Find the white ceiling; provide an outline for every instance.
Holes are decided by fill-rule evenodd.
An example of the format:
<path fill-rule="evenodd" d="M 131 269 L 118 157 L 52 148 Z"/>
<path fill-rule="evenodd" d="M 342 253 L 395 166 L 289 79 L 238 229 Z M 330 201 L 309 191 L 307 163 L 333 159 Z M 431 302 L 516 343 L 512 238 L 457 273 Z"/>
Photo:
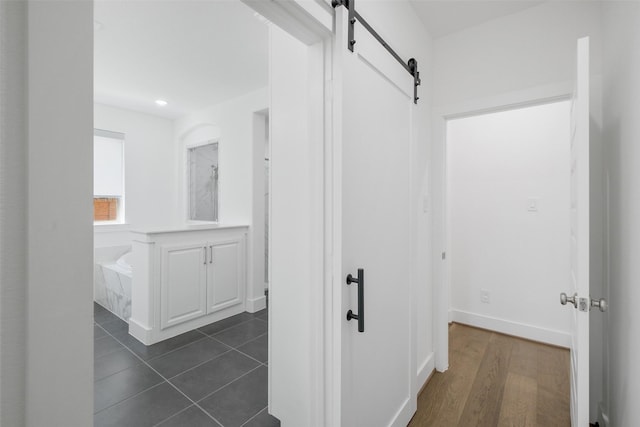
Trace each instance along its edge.
<path fill-rule="evenodd" d="M 425 0 L 410 0 L 417 14 L 434 38 L 440 37 L 507 15 L 538 5 L 544 2 L 539 0 Z"/>
<path fill-rule="evenodd" d="M 247 6 L 237 0 L 156 1 L 134 0 L 98 0 L 95 4 L 95 32 L 94 85 L 96 102 L 122 107 L 170 118 L 176 118 L 266 86 L 268 82 L 268 25 Z M 439 37 L 540 4 L 543 0 L 410 0 L 417 14 L 434 37 Z M 165 108 L 155 105 L 155 99 L 164 99 L 169 103 Z"/>
<path fill-rule="evenodd" d="M 176 1 L 136 1 L 98 0 L 95 4 L 95 28 L 94 87 L 96 102 L 108 104 L 172 118 L 210 106 L 266 86 L 268 82 L 268 26 L 254 15 L 253 11 L 238 0 Z M 155 99 L 165 99 L 169 104 L 165 107 L 157 107 Z"/>

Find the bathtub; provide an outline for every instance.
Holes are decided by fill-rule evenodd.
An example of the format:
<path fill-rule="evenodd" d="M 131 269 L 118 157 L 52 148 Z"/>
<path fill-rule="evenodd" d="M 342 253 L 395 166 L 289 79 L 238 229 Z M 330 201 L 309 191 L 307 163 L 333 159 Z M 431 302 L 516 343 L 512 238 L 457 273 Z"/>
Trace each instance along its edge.
<path fill-rule="evenodd" d="M 98 303 L 126 322 L 128 322 L 131 312 L 131 297 L 132 269 L 131 262 L 132 252 L 128 251 L 122 255 L 114 262 L 114 260 L 96 263 L 98 280 L 95 298 Z"/>

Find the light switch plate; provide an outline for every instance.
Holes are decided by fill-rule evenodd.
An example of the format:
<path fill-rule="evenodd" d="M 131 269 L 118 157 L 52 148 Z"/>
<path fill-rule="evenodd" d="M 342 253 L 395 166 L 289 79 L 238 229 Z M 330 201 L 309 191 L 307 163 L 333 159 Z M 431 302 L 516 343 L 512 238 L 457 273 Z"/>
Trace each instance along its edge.
<path fill-rule="evenodd" d="M 429 211 L 429 196 L 427 195 L 423 195 L 423 211 L 424 213 L 428 213 Z"/>
<path fill-rule="evenodd" d="M 529 198 L 527 201 L 527 211 L 532 212 L 538 212 L 538 199 L 536 198 Z"/>

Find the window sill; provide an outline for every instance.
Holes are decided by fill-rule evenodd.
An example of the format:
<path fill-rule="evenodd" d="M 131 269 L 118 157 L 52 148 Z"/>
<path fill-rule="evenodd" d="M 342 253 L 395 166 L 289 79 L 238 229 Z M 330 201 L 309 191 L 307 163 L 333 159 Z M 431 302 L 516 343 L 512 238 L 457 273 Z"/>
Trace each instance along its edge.
<path fill-rule="evenodd" d="M 189 225 L 218 225 L 219 223 L 219 221 L 215 221 L 195 220 L 186 220 L 186 224 Z"/>
<path fill-rule="evenodd" d="M 129 231 L 130 225 L 126 223 L 99 222 L 94 222 L 94 232 L 102 233 L 103 232 Z"/>

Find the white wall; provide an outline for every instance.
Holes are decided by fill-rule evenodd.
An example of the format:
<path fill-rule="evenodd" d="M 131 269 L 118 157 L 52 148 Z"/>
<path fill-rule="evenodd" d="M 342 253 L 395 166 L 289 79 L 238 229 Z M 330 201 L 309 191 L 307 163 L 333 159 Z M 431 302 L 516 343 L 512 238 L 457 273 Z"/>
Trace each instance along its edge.
<path fill-rule="evenodd" d="M 608 338 L 608 351 L 605 355 L 605 400 L 604 411 L 609 417 L 608 426 L 626 427 L 636 425 L 640 416 L 640 366 L 637 362 L 640 351 L 640 313 L 637 308 L 640 292 L 638 281 L 640 274 L 640 264 L 636 261 L 640 255 L 640 147 L 640 83 L 638 79 L 640 71 L 640 5 L 636 2 L 612 2 L 603 5 L 604 41 L 604 139 L 607 152 L 608 202 L 608 281 L 604 296 L 609 298 L 606 329 Z"/>
<path fill-rule="evenodd" d="M 474 99 L 572 80 L 574 76 L 574 64 L 577 38 L 590 35 L 592 50 L 592 75 L 601 75 L 601 40 L 600 7 L 598 2 L 555 1 L 545 3 L 518 13 L 502 17 L 462 31 L 437 39 L 434 44 L 434 106 L 450 105 Z"/>
<path fill-rule="evenodd" d="M 569 270 L 569 164 L 569 101 L 555 103 L 452 120 L 448 122 L 447 146 L 449 182 L 451 290 L 451 307 L 453 320 L 567 347 L 570 343 L 570 311 L 558 303 L 558 291 L 567 285 Z M 481 302 L 481 290 L 489 292 L 489 303 Z M 535 199 L 536 211 L 529 211 L 529 199 Z"/>
<path fill-rule="evenodd" d="M 92 426 L 93 398 L 93 315 L 91 290 L 93 241 L 92 206 L 92 126 L 93 3 L 83 1 L 63 1 L 41 2 L 28 2 L 28 148 L 27 165 L 28 181 L 27 212 L 19 211 L 28 218 L 27 259 L 28 268 L 26 320 L 26 426 Z M 11 212 L 20 206 L 10 206 L 6 207 Z"/>
<path fill-rule="evenodd" d="M 13 426 L 25 426 L 26 321 L 27 243 L 26 237 L 27 221 L 25 214 L 27 204 L 27 117 L 26 104 L 27 64 L 26 60 L 27 26 L 27 11 L 26 2 L 0 2 L 0 94 L 0 180 L 0 425 Z"/>
<path fill-rule="evenodd" d="M 187 146 L 214 139 L 219 141 L 219 213 L 221 223 L 245 224 L 252 225 L 253 193 L 253 178 L 255 173 L 263 174 L 262 169 L 254 170 L 253 148 L 254 140 L 254 113 L 264 111 L 268 106 L 268 90 L 264 88 L 188 115 L 175 121 L 175 136 L 174 161 L 177 172 L 177 188 L 179 212 L 179 217 L 182 221 L 187 218 L 187 184 L 185 172 Z M 253 312 L 265 308 L 263 273 L 258 276 L 253 267 L 255 254 L 253 250 L 256 230 L 252 228 L 249 235 L 248 248 L 248 310 Z"/>
<path fill-rule="evenodd" d="M 178 179 L 180 183 L 179 192 L 181 196 L 181 216 L 186 219 L 186 197 L 185 164 L 186 146 L 214 139 L 219 139 L 220 223 L 240 223 L 247 224 L 251 223 L 252 186 L 251 181 L 252 175 L 253 113 L 268 108 L 267 88 L 264 88 L 188 115 L 175 121 L 175 138 L 178 143 L 174 155 L 177 160 Z"/>
<path fill-rule="evenodd" d="M 313 252 L 315 241 L 310 238 L 313 216 L 311 209 L 311 201 L 321 195 L 315 194 L 311 177 L 314 163 L 311 157 L 312 144 L 309 138 L 309 124 L 307 111 L 309 79 L 307 46 L 273 26 L 270 30 L 270 80 L 271 98 L 270 102 L 271 188 L 271 232 L 270 251 L 271 261 L 269 339 L 269 408 L 271 413 L 280 419 L 284 426 L 313 425 L 312 405 L 320 403 L 310 401 L 309 396 L 312 392 L 313 346 L 314 339 L 309 333 L 312 324 L 313 306 L 310 296 L 312 286 L 323 282 L 321 277 L 311 276 L 314 266 Z"/>
<path fill-rule="evenodd" d="M 95 248 L 130 244 L 130 236 L 127 230 L 135 227 L 173 225 L 179 221 L 179 213 L 177 189 L 177 165 L 175 159 L 174 127 L 172 120 L 116 107 L 99 104 L 94 104 L 94 128 L 117 132 L 125 134 L 125 217 L 127 227 L 97 226 L 95 236 Z"/>
<path fill-rule="evenodd" d="M 602 149 L 600 137 L 601 118 L 602 31 L 600 2 L 553 1 L 493 20 L 435 40 L 434 45 L 434 110 L 433 123 L 434 141 L 432 155 L 434 159 L 433 175 L 434 229 L 439 231 L 434 235 L 434 281 L 439 284 L 447 279 L 446 261 L 442 263 L 440 253 L 446 250 L 445 235 L 438 230 L 444 230 L 444 158 L 445 116 L 513 105 L 570 94 L 573 89 L 577 38 L 591 36 L 591 143 L 591 186 L 591 286 L 595 296 L 603 276 L 603 243 Z M 592 420 L 600 398 L 603 343 L 602 318 L 594 314 L 591 318 L 591 377 L 592 381 L 591 404 Z M 441 337 L 447 329 L 444 324 L 437 331 L 438 348 L 447 346 L 446 339 Z M 440 286 L 435 286 L 437 298 Z"/>

